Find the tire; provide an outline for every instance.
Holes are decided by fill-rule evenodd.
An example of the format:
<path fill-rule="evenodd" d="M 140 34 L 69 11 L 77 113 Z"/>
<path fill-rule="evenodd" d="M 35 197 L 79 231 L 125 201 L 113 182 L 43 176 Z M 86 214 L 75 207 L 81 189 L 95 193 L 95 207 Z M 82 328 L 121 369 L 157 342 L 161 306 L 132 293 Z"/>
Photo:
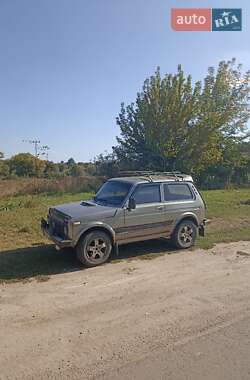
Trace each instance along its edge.
<path fill-rule="evenodd" d="M 185 249 L 189 248 L 194 245 L 197 235 L 197 226 L 190 220 L 184 220 L 178 224 L 175 229 L 171 239 L 174 246 L 179 249 Z"/>
<path fill-rule="evenodd" d="M 112 249 L 112 245 L 110 237 L 104 232 L 100 231 L 93 231 L 84 236 L 79 242 L 76 248 L 77 257 L 80 262 L 87 267 L 92 267 L 100 265 L 106 262 L 110 255 Z"/>

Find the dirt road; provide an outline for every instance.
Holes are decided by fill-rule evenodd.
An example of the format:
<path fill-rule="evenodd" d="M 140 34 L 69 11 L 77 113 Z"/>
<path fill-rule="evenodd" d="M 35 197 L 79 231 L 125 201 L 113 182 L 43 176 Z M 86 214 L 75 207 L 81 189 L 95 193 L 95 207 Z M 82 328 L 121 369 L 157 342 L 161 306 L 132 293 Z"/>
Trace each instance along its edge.
<path fill-rule="evenodd" d="M 147 261 L 133 260 L 110 263 L 101 267 L 57 275 L 46 282 L 13 283 L 0 286 L 0 379 L 129 379 L 218 380 L 229 379 L 246 380 L 250 378 L 250 241 L 228 244 L 221 244 L 211 250 L 205 251 L 201 250 L 176 252 Z"/>

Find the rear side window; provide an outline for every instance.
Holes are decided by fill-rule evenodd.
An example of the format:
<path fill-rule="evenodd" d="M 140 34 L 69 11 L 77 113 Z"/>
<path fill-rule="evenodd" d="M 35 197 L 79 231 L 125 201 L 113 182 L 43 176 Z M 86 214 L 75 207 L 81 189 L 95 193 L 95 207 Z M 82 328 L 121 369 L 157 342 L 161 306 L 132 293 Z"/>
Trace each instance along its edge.
<path fill-rule="evenodd" d="M 161 202 L 160 190 L 160 186 L 157 184 L 141 184 L 143 185 L 138 185 L 133 194 L 133 198 L 135 199 L 136 204 L 143 204 L 150 203 Z"/>
<path fill-rule="evenodd" d="M 189 187 L 187 184 L 164 184 L 164 200 L 167 201 L 177 201 L 192 200 L 193 198 L 193 196 Z"/>

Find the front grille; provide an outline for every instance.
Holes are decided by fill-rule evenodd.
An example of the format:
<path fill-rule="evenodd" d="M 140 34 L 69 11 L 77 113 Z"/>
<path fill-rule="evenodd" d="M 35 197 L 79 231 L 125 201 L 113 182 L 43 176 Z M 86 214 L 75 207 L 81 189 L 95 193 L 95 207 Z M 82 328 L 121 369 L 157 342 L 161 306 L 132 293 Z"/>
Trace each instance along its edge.
<path fill-rule="evenodd" d="M 49 223 L 51 231 L 53 235 L 59 237 L 63 239 L 66 239 L 67 237 L 65 233 L 65 227 L 68 222 L 70 218 L 70 217 L 57 210 L 53 208 L 51 208 L 49 214 Z"/>
<path fill-rule="evenodd" d="M 59 222 L 59 221 L 54 220 L 52 221 L 53 235 L 57 236 L 61 238 L 65 238 L 64 228 L 64 224 L 63 222 Z"/>

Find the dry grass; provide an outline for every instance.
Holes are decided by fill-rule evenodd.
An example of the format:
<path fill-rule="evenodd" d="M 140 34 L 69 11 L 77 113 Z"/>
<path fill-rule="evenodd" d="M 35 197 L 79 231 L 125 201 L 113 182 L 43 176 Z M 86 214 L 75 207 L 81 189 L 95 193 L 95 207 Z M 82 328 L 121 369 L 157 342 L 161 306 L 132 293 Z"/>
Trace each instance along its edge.
<path fill-rule="evenodd" d="M 103 180 L 102 178 L 90 176 L 72 177 L 68 176 L 54 179 L 36 178 L 22 178 L 15 180 L 0 180 L 0 198 L 8 197 L 18 195 L 28 195 L 43 193 L 74 193 L 95 191 L 101 184 Z"/>

